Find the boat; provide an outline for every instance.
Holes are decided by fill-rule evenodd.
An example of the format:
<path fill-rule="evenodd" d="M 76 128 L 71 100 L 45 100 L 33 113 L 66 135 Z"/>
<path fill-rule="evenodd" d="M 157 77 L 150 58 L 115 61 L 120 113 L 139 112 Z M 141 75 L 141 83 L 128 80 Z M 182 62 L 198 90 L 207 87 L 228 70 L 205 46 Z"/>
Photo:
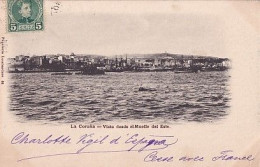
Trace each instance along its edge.
<path fill-rule="evenodd" d="M 153 88 L 139 87 L 138 91 L 155 91 L 157 90 Z"/>
<path fill-rule="evenodd" d="M 105 73 L 106 72 L 102 69 L 97 68 L 95 65 L 86 65 L 88 66 L 84 66 L 79 74 L 78 72 L 77 74 L 86 75 L 104 75 Z"/>
<path fill-rule="evenodd" d="M 72 75 L 74 73 L 68 72 L 59 72 L 55 73 L 50 74 L 52 75 Z"/>

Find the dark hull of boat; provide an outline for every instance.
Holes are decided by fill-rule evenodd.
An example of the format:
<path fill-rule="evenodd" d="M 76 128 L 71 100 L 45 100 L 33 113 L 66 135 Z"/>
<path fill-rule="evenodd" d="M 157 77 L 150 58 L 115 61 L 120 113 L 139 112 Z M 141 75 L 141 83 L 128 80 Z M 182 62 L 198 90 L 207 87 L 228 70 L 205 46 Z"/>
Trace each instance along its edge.
<path fill-rule="evenodd" d="M 87 73 L 89 72 L 82 73 L 82 75 L 104 75 L 106 73 L 103 71 L 99 72 L 97 72 L 91 73 L 93 72 Z"/>
<path fill-rule="evenodd" d="M 98 70 L 96 71 L 86 71 L 75 73 L 77 75 L 103 75 L 106 73 L 102 70 Z"/>
<path fill-rule="evenodd" d="M 72 75 L 74 73 L 53 73 L 50 75 Z"/>

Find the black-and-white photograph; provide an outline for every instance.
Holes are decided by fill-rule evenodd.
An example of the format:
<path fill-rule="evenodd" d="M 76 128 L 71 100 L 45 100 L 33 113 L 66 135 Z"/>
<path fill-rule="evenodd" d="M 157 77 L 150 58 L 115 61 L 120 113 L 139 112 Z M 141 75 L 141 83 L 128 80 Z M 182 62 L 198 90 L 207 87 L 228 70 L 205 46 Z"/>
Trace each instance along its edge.
<path fill-rule="evenodd" d="M 101 1 L 4 0 L 0 2 L 0 103 L 1 122 L 0 145 L 1 151 L 0 166 L 15 167 L 84 167 L 88 166 L 99 167 L 168 167 L 259 167 L 260 133 L 259 87 L 260 83 L 259 57 L 259 3 L 255 1 Z"/>
<path fill-rule="evenodd" d="M 28 37 L 22 33 L 24 40 L 15 42 L 21 49 L 8 59 L 10 112 L 14 115 L 17 121 L 22 122 L 36 121 L 44 124 L 89 123 L 133 121 L 143 123 L 163 123 L 168 124 L 194 122 L 216 122 L 225 119 L 229 114 L 231 98 L 230 83 L 231 60 L 226 56 L 225 51 L 224 37 L 219 18 L 213 16 L 176 14 L 115 14 L 104 14 L 86 13 L 78 17 L 85 22 L 77 25 L 76 15 L 57 18 L 61 24 L 50 23 L 52 27 L 51 35 L 41 34 L 37 37 L 41 41 L 33 40 L 25 42 Z"/>

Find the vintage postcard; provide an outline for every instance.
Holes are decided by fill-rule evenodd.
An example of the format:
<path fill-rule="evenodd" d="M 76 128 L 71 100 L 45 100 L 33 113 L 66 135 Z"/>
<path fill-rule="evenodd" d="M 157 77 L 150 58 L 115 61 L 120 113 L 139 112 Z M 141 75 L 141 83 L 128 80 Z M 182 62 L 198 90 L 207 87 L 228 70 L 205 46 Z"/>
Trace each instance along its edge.
<path fill-rule="evenodd" d="M 0 49 L 1 53 L 0 100 L 0 166 L 15 167 L 84 167 L 88 166 L 99 167 L 156 167 L 260 167 L 260 93 L 259 85 L 260 71 L 259 66 L 260 58 L 259 37 L 260 5 L 258 1 L 138 1 L 96 1 L 0 0 Z"/>

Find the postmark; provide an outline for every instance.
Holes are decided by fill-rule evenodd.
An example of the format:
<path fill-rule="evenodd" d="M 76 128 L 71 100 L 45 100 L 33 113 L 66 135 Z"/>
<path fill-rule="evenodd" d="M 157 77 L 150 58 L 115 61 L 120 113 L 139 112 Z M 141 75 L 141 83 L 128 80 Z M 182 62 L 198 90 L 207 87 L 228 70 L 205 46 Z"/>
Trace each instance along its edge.
<path fill-rule="evenodd" d="M 42 30 L 44 29 L 43 14 L 43 0 L 9 0 L 8 3 L 8 31 L 11 32 L 30 31 L 37 31 Z"/>

